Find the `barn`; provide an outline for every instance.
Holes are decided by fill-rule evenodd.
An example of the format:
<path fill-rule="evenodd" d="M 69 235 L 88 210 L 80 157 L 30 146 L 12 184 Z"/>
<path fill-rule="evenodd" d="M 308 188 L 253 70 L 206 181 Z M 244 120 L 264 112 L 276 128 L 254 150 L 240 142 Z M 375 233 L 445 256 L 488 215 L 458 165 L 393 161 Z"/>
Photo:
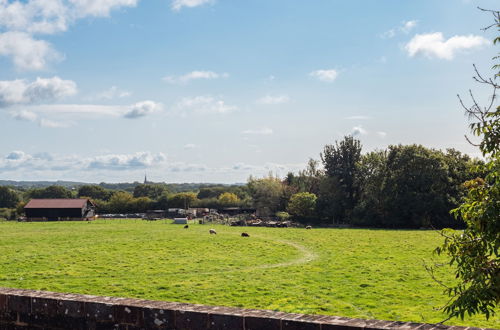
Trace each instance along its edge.
<path fill-rule="evenodd" d="M 27 220 L 30 221 L 70 221 L 93 220 L 95 217 L 95 205 L 88 199 L 33 199 L 28 202 L 24 208 Z"/>

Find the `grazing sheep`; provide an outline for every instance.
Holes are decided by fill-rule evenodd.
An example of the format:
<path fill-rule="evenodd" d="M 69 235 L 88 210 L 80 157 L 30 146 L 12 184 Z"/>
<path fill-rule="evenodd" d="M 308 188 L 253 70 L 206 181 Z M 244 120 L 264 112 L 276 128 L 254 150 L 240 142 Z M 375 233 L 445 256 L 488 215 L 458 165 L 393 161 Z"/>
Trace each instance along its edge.
<path fill-rule="evenodd" d="M 243 237 L 249 237 L 251 236 L 247 233 L 244 232 L 240 235 Z"/>
<path fill-rule="evenodd" d="M 215 230 L 214 229 L 210 229 L 209 232 L 211 234 L 217 234 Z"/>
<path fill-rule="evenodd" d="M 310 226 L 306 226 L 306 229 L 312 229 L 312 227 Z"/>
<path fill-rule="evenodd" d="M 184 229 L 188 229 L 189 227 L 190 226 L 186 224 L 184 227 Z"/>

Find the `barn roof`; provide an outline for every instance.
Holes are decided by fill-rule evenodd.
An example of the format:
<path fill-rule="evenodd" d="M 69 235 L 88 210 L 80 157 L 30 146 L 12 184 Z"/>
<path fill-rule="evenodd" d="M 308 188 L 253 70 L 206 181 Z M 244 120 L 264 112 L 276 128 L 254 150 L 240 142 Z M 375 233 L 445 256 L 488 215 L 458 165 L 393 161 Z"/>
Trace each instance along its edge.
<path fill-rule="evenodd" d="M 78 208 L 83 208 L 89 200 L 87 199 L 31 199 L 24 208 L 26 209 L 37 208 L 35 209 L 46 208 L 55 208 L 59 209 Z"/>

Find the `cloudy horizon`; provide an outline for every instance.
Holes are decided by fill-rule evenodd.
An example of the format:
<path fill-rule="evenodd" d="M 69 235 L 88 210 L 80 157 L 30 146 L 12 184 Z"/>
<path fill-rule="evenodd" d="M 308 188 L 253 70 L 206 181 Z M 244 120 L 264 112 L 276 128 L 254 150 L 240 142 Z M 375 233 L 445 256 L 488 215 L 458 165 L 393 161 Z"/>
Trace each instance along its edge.
<path fill-rule="evenodd" d="M 64 180 L 88 182 L 140 182 L 145 173 L 155 182 L 209 182 L 226 183 L 245 182 L 250 175 L 261 176 L 272 173 L 282 176 L 303 169 L 309 158 L 318 159 L 323 146 L 351 134 L 362 141 L 364 153 L 396 144 L 418 144 L 437 149 L 453 148 L 476 157 L 479 152 L 464 139 L 468 125 L 456 95 L 463 95 L 466 102 L 469 89 L 485 104 L 491 93 L 472 81 L 474 63 L 486 76 L 491 75 L 492 58 L 496 53 L 492 45 L 493 33 L 480 30 L 492 22 L 492 18 L 475 7 L 493 8 L 496 3 L 492 0 L 467 1 L 461 0 L 424 0 L 417 3 L 321 1 L 306 3 L 260 0 L 238 4 L 225 0 L 144 0 L 74 1 L 0 0 L 0 140 L 0 180 Z"/>

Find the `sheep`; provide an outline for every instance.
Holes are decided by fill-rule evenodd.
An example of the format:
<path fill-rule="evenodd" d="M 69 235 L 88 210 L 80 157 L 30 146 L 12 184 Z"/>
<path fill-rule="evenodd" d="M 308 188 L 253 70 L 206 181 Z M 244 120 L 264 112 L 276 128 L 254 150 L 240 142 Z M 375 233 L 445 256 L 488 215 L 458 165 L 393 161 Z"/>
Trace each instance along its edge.
<path fill-rule="evenodd" d="M 190 226 L 186 224 L 184 227 L 184 229 L 188 229 L 189 227 Z"/>
<path fill-rule="evenodd" d="M 210 229 L 209 232 L 211 234 L 217 234 L 215 230 L 214 229 Z"/>
<path fill-rule="evenodd" d="M 251 236 L 247 233 L 244 232 L 240 235 L 243 237 L 249 237 Z"/>
<path fill-rule="evenodd" d="M 312 227 L 310 226 L 306 226 L 306 229 L 312 229 Z"/>

